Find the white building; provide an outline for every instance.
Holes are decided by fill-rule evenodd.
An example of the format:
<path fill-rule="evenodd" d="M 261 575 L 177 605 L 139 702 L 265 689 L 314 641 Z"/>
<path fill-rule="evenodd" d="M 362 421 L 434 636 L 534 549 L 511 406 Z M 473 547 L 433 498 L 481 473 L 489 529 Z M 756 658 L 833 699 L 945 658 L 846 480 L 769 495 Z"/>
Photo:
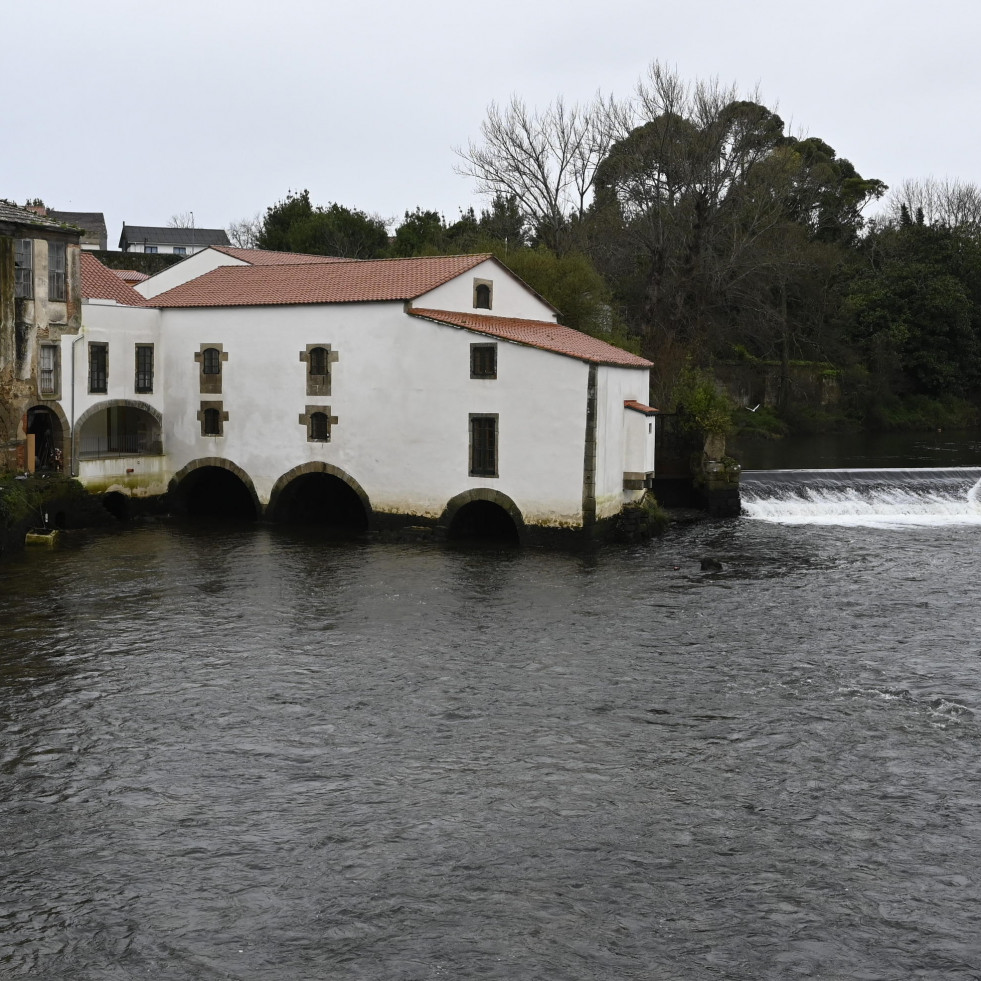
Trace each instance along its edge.
<path fill-rule="evenodd" d="M 127 225 L 124 221 L 118 246 L 121 251 L 127 252 L 189 256 L 212 246 L 230 245 L 227 233 L 222 229 L 214 229 L 187 227 L 167 227 Z"/>
<path fill-rule="evenodd" d="M 139 294 L 89 256 L 83 256 L 82 344 L 66 337 L 60 355 L 70 377 L 73 472 L 92 490 L 134 498 L 170 494 L 173 502 L 190 510 L 239 507 L 255 516 L 312 520 L 334 513 L 374 529 L 429 527 L 451 534 L 501 522 L 529 541 L 571 532 L 599 532 L 612 524 L 624 506 L 640 499 L 654 468 L 653 410 L 647 404 L 650 362 L 556 323 L 556 311 L 490 255 L 359 261 L 229 249 L 209 249 L 139 284 Z"/>

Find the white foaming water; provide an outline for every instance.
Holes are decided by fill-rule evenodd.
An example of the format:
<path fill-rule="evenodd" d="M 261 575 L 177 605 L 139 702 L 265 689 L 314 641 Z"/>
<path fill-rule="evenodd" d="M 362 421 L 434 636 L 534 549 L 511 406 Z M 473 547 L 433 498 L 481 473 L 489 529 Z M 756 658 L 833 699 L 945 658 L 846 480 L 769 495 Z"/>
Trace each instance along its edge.
<path fill-rule="evenodd" d="M 981 525 L 981 471 L 977 467 L 909 470 L 771 471 L 746 472 L 742 487 L 743 514 L 752 519 L 787 524 L 817 524 L 874 527 Z"/>

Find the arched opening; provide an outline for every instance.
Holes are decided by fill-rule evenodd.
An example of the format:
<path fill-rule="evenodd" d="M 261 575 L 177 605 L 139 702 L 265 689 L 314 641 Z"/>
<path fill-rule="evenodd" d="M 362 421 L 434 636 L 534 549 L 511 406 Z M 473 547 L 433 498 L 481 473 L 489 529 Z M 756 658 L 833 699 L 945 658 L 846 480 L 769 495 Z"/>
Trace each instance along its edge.
<path fill-rule="evenodd" d="M 119 401 L 93 407 L 80 418 L 76 427 L 77 454 L 80 459 L 94 459 L 127 456 L 158 455 L 162 453 L 161 427 L 159 416 L 147 407 L 136 404 Z"/>
<path fill-rule="evenodd" d="M 461 506 L 454 516 L 448 528 L 447 537 L 449 541 L 471 541 L 512 545 L 519 545 L 519 533 L 515 521 L 505 508 L 498 504 L 485 500 L 475 500 Z"/>
<path fill-rule="evenodd" d="M 179 483 L 174 493 L 175 509 L 189 517 L 235 522 L 254 521 L 257 517 L 256 503 L 250 490 L 237 474 L 226 468 L 217 466 L 203 466 L 190 471 Z"/>
<path fill-rule="evenodd" d="M 273 516 L 275 520 L 287 523 L 315 525 L 335 531 L 353 534 L 362 534 L 368 528 L 368 516 L 359 495 L 340 477 L 326 472 L 310 472 L 294 477 L 278 494 Z"/>
<path fill-rule="evenodd" d="M 42 471 L 56 471 L 62 468 L 62 454 L 63 432 L 61 424 L 56 414 L 50 409 L 44 406 L 38 406 L 27 410 L 27 433 L 34 436 L 35 469 Z"/>
<path fill-rule="evenodd" d="M 105 494 L 102 499 L 103 506 L 112 516 L 118 520 L 125 520 L 129 518 L 130 510 L 130 502 L 128 497 L 120 492 L 116 491 L 112 491 Z"/>

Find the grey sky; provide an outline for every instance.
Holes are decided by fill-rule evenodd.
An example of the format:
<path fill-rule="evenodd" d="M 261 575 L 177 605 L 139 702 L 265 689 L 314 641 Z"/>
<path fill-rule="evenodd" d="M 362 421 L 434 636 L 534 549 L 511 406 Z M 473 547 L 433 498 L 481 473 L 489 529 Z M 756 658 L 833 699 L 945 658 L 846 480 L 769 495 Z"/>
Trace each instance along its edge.
<path fill-rule="evenodd" d="M 541 107 L 561 93 L 568 101 L 588 100 L 597 90 L 625 97 L 653 59 L 675 67 L 685 79 L 714 78 L 760 93 L 797 131 L 822 138 L 869 176 L 895 186 L 906 178 L 949 177 L 976 182 L 981 135 L 972 115 L 981 93 L 981 3 L 949 0 L 913 4 L 910 0 L 829 0 L 819 5 L 760 0 L 742 4 L 704 0 L 666 3 L 659 0 L 500 0 L 495 4 L 393 0 L 173 0 L 149 5 L 120 0 L 37 0 L 31 4 L 0 0 L 0 17 L 6 96 L 0 109 L 0 194 L 20 204 L 35 195 L 59 210 L 104 211 L 114 249 L 123 223 L 162 225 L 176 212 L 193 211 L 198 227 L 225 227 L 306 186 L 315 204 L 339 203 L 394 219 L 417 206 L 438 210 L 452 221 L 461 207 L 480 203 L 469 180 L 456 174 L 453 148 L 476 136 L 488 103 L 516 94 Z"/>

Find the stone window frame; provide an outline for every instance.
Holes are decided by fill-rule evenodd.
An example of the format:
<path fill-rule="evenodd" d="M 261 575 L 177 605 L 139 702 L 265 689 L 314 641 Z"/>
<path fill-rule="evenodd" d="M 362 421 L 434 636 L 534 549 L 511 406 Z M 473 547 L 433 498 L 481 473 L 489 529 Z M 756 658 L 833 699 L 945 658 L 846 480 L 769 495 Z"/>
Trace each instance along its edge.
<path fill-rule="evenodd" d="M 224 423 L 228 421 L 229 413 L 223 409 L 223 401 L 201 401 L 196 417 L 200 425 L 202 436 L 215 438 L 225 436 Z M 217 422 L 217 431 L 207 431 L 206 422 L 209 417 L 208 413 L 217 413 L 217 416 L 211 414 L 210 418 Z"/>
<path fill-rule="evenodd" d="M 154 385 L 154 343 L 136 343 L 134 350 L 134 391 L 139 394 L 152 394 Z M 149 352 L 148 363 L 141 364 L 141 352 Z"/>
<path fill-rule="evenodd" d="M 468 472 L 471 477 L 494 478 L 499 477 L 499 413 L 470 413 L 468 424 L 469 437 L 468 454 L 469 465 Z M 481 440 L 485 440 L 488 428 L 480 424 L 491 422 L 489 444 L 482 447 L 478 445 Z M 483 460 L 479 458 L 482 453 L 486 456 Z M 481 429 L 485 430 L 484 434 L 479 433 Z"/>
<path fill-rule="evenodd" d="M 470 379 L 496 380 L 498 376 L 497 369 L 497 343 L 471 343 L 470 348 Z M 492 365 L 480 364 L 488 350 L 491 354 Z"/>
<path fill-rule="evenodd" d="M 108 353 L 109 346 L 107 342 L 97 342 L 87 341 L 88 355 L 88 393 L 93 394 L 107 394 L 108 390 L 109 360 Z"/>
<path fill-rule="evenodd" d="M 202 394 L 222 394 L 223 363 L 228 360 L 228 354 L 221 343 L 202 343 L 193 358 L 199 365 L 199 389 Z M 218 350 L 218 371 L 214 373 L 205 373 L 205 361 L 204 352 L 210 349 Z"/>
<path fill-rule="evenodd" d="M 38 349 L 38 393 L 40 398 L 47 399 L 61 399 L 61 344 L 51 342 L 42 342 Z M 51 351 L 51 363 L 50 368 L 45 367 L 46 352 Z M 50 371 L 50 380 L 49 385 L 45 387 L 45 374 Z"/>
<path fill-rule="evenodd" d="M 493 309 L 493 280 L 478 278 L 474 278 L 473 283 L 473 308 L 490 310 Z M 486 305 L 478 301 L 485 295 L 487 299 Z M 486 288 L 486 293 L 483 292 L 483 288 Z"/>
<path fill-rule="evenodd" d="M 34 240 L 29 238 L 15 240 L 14 260 L 15 270 L 15 298 L 34 299 Z"/>
<path fill-rule="evenodd" d="M 299 415 L 297 422 L 305 427 L 307 442 L 322 443 L 331 441 L 333 428 L 338 422 L 337 417 L 332 415 L 330 406 L 321 404 L 305 405 L 305 412 Z M 313 436 L 313 419 L 314 415 L 321 415 L 325 417 L 327 422 L 327 435 L 323 437 Z"/>
<path fill-rule="evenodd" d="M 299 352 L 299 360 L 306 365 L 306 395 L 311 396 L 331 396 L 332 365 L 339 361 L 338 352 L 334 350 L 330 344 L 324 343 L 312 343 L 306 345 L 305 349 Z M 313 361 L 312 352 L 318 349 L 323 349 L 326 353 L 326 374 L 312 374 Z"/>
<path fill-rule="evenodd" d="M 62 302 L 67 301 L 67 247 L 65 243 L 48 241 L 48 300 Z"/>

